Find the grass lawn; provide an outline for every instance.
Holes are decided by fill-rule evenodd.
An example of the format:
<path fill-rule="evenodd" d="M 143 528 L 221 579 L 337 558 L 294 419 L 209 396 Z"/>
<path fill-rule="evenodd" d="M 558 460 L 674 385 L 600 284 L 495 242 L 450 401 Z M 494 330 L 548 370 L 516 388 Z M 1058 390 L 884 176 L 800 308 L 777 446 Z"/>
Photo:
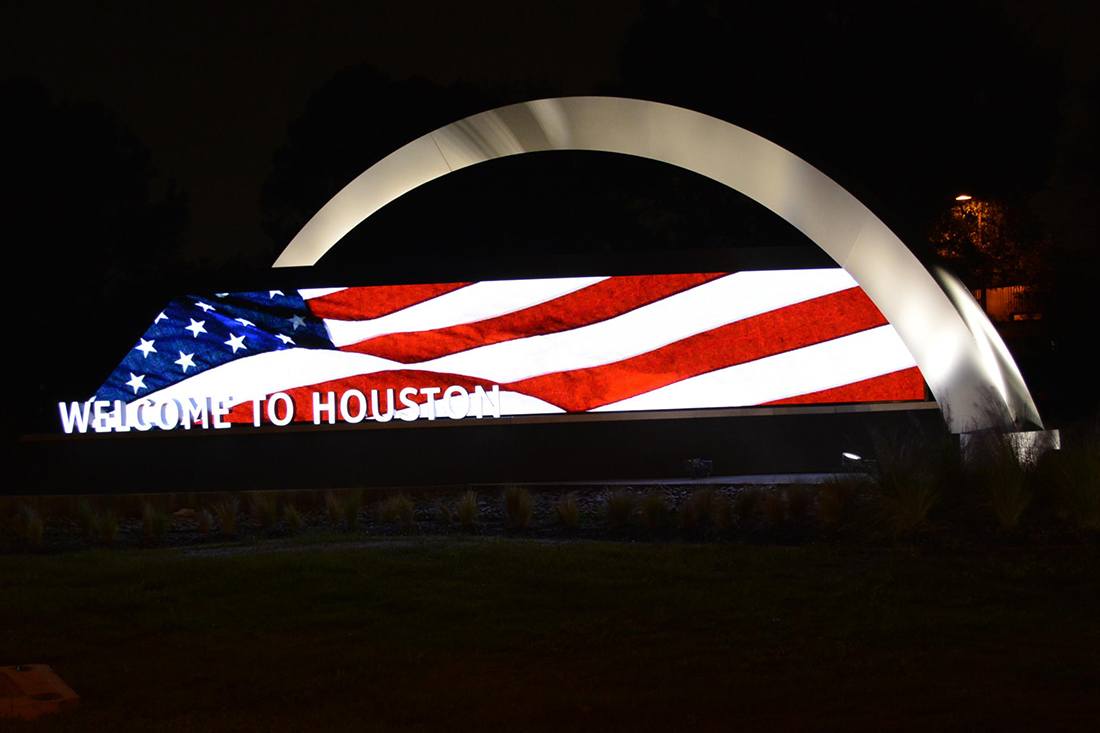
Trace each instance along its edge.
<path fill-rule="evenodd" d="M 77 712 L 30 725 L 0 721 L 4 730 L 310 730 L 792 730 L 1095 730 L 1100 714 L 1100 551 L 1095 547 L 945 551 L 869 548 L 535 542 L 518 540 L 421 538 L 367 546 L 255 544 L 223 556 L 188 556 L 182 550 L 84 552 L 57 556 L 0 556 L 0 664 L 47 662 L 83 697 Z"/>

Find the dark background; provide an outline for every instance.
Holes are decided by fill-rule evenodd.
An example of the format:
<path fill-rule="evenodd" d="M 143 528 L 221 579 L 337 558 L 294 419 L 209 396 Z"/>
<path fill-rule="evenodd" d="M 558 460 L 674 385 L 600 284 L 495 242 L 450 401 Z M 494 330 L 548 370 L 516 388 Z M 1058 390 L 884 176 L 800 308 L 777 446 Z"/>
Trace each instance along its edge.
<path fill-rule="evenodd" d="M 117 4 L 103 8 L 38 2 L 5 4 L 0 29 L 5 267 L 10 285 L 6 371 L 15 395 L 6 410 L 6 434 L 56 430 L 55 402 L 90 395 L 168 298 L 183 290 L 224 289 L 255 282 L 302 224 L 348 181 L 386 153 L 441 124 L 503 103 L 570 94 L 609 94 L 648 98 L 697 109 L 755 131 L 810 161 L 865 202 L 923 258 L 934 258 L 933 234 L 962 191 L 1004 207 L 1017 245 L 1042 256 L 1028 260 L 1026 278 L 1042 292 L 1044 320 L 1006 333 L 1049 423 L 1077 420 L 1097 409 L 1088 348 L 1095 332 L 1098 221 L 1097 126 L 1100 68 L 1095 39 L 1098 15 L 1083 3 L 760 3 L 612 2 L 597 3 L 369 4 Z M 501 266 L 535 275 L 587 258 L 628 273 L 639 257 L 664 258 L 677 270 L 700 252 L 762 247 L 813 248 L 798 232 L 738 194 L 695 175 L 650 162 L 588 152 L 527 155 L 467 169 L 416 190 L 371 218 L 334 249 L 312 276 L 318 285 L 416 279 L 417 263 L 456 261 L 489 274 Z"/>

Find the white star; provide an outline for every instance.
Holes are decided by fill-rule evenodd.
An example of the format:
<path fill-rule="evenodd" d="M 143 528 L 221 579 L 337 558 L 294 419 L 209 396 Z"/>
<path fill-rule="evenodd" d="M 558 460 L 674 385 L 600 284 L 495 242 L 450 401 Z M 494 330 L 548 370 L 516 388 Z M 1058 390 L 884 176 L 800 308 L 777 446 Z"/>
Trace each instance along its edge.
<path fill-rule="evenodd" d="M 143 358 L 147 358 L 150 353 L 158 353 L 154 346 L 155 340 L 146 340 L 142 338 L 139 338 L 140 344 L 134 349 L 143 352 Z"/>
<path fill-rule="evenodd" d="M 294 340 L 290 337 L 283 334 L 276 334 L 276 338 L 282 341 L 283 344 L 295 344 Z"/>
<path fill-rule="evenodd" d="M 227 296 L 229 294 L 224 292 L 222 293 L 215 293 L 216 297 L 221 298 L 223 298 Z"/>
<path fill-rule="evenodd" d="M 167 320 L 167 317 L 164 312 L 160 312 L 154 321 L 154 326 L 157 322 L 158 324 L 161 319 Z"/>
<path fill-rule="evenodd" d="M 282 290 L 269 290 L 269 299 L 273 298 L 277 295 L 286 297 Z"/>
<path fill-rule="evenodd" d="M 194 368 L 196 366 L 193 361 L 194 353 L 189 354 L 179 351 L 180 358 L 173 363 L 181 366 L 183 372 L 186 373 L 187 369 L 190 367 Z"/>
<path fill-rule="evenodd" d="M 246 327 L 253 327 L 256 325 L 247 319 L 241 318 L 234 319 L 241 324 Z"/>
<path fill-rule="evenodd" d="M 136 375 L 131 372 L 130 375 L 131 379 L 127 382 L 125 384 L 132 387 L 135 395 L 141 389 L 147 389 L 147 387 L 144 383 L 144 379 L 146 375 Z"/>
<path fill-rule="evenodd" d="M 294 330 L 301 326 L 305 326 L 305 321 L 300 315 L 296 315 L 291 318 L 292 325 Z"/>
<path fill-rule="evenodd" d="M 203 302 L 196 302 L 195 305 L 197 307 L 203 309 L 204 312 L 208 312 L 212 310 L 217 310 L 213 307 Z"/>
<path fill-rule="evenodd" d="M 243 344 L 245 337 L 244 335 L 236 336 L 230 333 L 230 339 L 223 343 L 231 347 L 234 354 L 239 349 L 244 349 L 248 348 Z"/>
<path fill-rule="evenodd" d="M 207 333 L 204 327 L 205 321 L 197 321 L 193 319 L 189 319 L 192 324 L 184 329 L 191 331 L 196 339 L 199 333 Z"/>

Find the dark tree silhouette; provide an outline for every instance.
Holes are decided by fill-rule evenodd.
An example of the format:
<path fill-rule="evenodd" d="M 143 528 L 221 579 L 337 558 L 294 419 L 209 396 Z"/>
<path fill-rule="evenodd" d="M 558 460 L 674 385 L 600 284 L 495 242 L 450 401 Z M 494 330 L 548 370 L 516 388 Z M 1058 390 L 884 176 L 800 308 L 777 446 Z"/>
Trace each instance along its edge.
<path fill-rule="evenodd" d="M 13 79 L 0 84 L 0 96 L 5 108 L 0 134 L 3 146 L 2 191 L 6 209 L 4 251 L 9 266 L 5 270 L 17 305 L 10 317 L 18 320 L 23 338 L 10 341 L 11 348 L 25 350 L 25 359 L 6 361 L 10 384 L 14 386 L 19 409 L 7 413 L 19 418 L 9 431 L 56 430 L 56 402 L 63 399 L 83 399 L 91 395 L 165 299 L 164 284 L 175 280 L 180 268 L 176 256 L 186 222 L 185 200 L 172 184 L 157 178 L 147 149 L 101 106 L 55 101 L 38 83 Z"/>

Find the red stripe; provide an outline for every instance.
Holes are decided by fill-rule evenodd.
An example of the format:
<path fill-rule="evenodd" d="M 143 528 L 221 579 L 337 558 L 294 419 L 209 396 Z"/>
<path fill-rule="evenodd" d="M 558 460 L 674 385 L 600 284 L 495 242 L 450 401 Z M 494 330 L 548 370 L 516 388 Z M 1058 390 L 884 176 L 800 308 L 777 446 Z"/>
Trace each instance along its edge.
<path fill-rule="evenodd" d="M 342 347 L 343 350 L 369 354 L 404 363 L 416 363 L 479 347 L 519 338 L 556 333 L 600 322 L 724 276 L 726 272 L 700 274 L 614 277 L 552 300 L 504 315 L 476 322 L 439 329 L 383 335 Z"/>
<path fill-rule="evenodd" d="M 360 320 L 377 318 L 472 284 L 467 282 L 456 283 L 384 286 L 355 287 L 307 300 L 308 306 L 317 317 L 341 320 Z"/>
<path fill-rule="evenodd" d="M 925 396 L 924 380 L 917 366 L 901 370 L 837 387 L 765 403 L 767 405 L 815 404 L 824 403 L 835 404 L 844 403 L 924 400 Z"/>
<path fill-rule="evenodd" d="M 507 389 L 538 397 L 568 411 L 584 411 L 651 391 L 694 376 L 833 339 L 886 324 L 886 319 L 859 287 L 816 298 L 732 323 L 679 341 L 635 357 L 595 367 L 552 373 L 511 383 Z"/>

